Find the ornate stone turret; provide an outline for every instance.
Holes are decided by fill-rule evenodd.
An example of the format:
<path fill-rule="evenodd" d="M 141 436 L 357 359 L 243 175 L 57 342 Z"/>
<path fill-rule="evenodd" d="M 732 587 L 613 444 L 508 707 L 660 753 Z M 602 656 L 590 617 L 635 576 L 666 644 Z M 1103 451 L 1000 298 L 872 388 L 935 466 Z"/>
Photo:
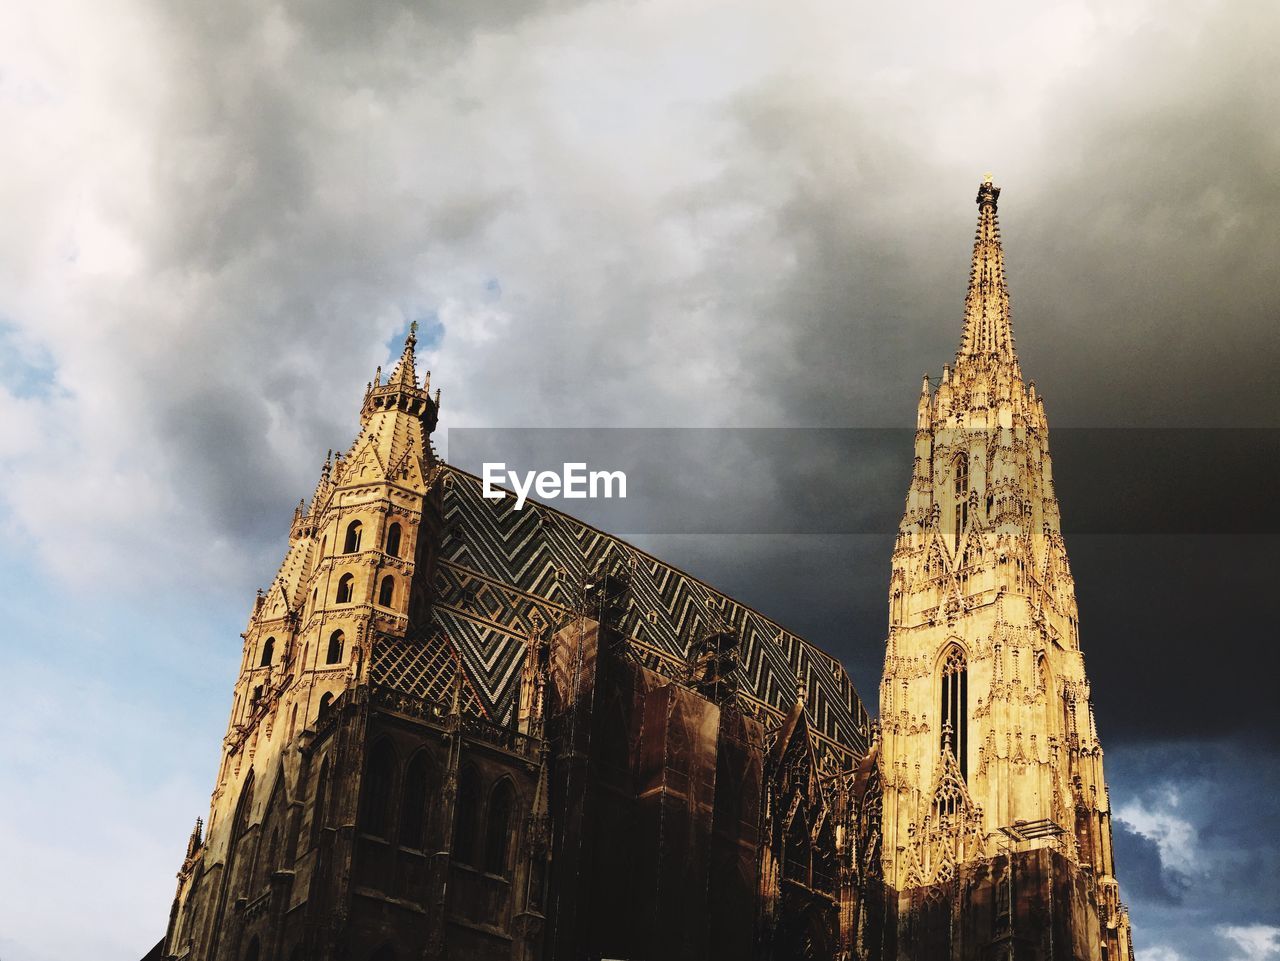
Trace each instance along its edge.
<path fill-rule="evenodd" d="M 933 389 L 926 376 L 918 405 L 914 467 L 892 560 L 889 631 L 881 693 L 884 877 L 899 892 L 951 882 L 961 868 L 1012 850 L 1050 849 L 1087 874 L 1099 892 L 1101 926 L 1111 961 L 1127 956 L 1127 919 L 1115 896 L 1109 807 L 1079 640 L 1076 602 L 1053 484 L 1043 403 L 1033 384 L 1025 386 L 1016 354 L 997 213 L 1000 190 L 988 178 L 979 186 L 977 228 L 962 336 L 954 367 L 947 366 Z"/>

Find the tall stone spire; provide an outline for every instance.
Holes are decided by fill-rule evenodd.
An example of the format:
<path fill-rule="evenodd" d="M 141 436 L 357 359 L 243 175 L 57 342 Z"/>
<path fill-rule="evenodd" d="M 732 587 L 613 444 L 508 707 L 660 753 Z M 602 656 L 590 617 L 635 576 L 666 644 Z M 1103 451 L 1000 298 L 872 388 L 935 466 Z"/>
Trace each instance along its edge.
<path fill-rule="evenodd" d="M 914 467 L 892 560 L 885 667 L 881 689 L 882 874 L 909 913 L 920 892 L 947 892 L 956 878 L 1005 877 L 1004 891 L 1022 877 L 1022 902 L 1064 910 L 1055 891 L 1033 887 L 1030 877 L 1052 871 L 1079 877 L 1088 897 L 1073 909 L 1071 925 L 1091 945 L 1073 956 L 1123 961 L 1129 957 L 1127 915 L 1119 900 L 1111 843 L 1111 818 L 1100 749 L 1087 720 L 1091 715 L 1089 684 L 1080 647 L 1077 606 L 1053 484 L 1048 431 L 1041 397 L 1021 376 L 1014 347 L 996 207 L 1000 191 L 987 177 L 978 191 L 979 219 L 961 341 L 954 368 L 945 367 L 934 391 L 926 378 L 918 401 Z M 1018 926 L 1012 913 L 1005 929 L 983 930 L 974 907 L 966 942 L 998 944 Z M 960 956 L 913 940 L 908 927 L 898 940 L 901 957 Z M 1021 860 L 1015 872 L 1007 860 L 1014 849 Z"/>
<path fill-rule="evenodd" d="M 979 208 L 969 285 L 965 303 L 965 318 L 961 342 L 957 355 L 957 366 L 962 365 L 967 358 L 984 358 L 1017 366 L 1011 322 L 1010 302 L 1006 280 L 997 211 L 1001 187 L 994 186 L 988 174 L 980 185 L 976 201 Z"/>

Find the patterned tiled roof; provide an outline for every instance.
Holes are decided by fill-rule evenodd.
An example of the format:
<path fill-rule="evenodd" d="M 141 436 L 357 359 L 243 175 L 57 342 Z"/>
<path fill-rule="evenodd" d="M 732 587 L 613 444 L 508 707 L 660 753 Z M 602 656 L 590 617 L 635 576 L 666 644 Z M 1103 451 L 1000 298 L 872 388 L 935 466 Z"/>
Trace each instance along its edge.
<path fill-rule="evenodd" d="M 739 637 L 739 692 L 745 707 L 771 726 L 778 725 L 796 701 L 798 672 L 805 680 L 808 719 L 814 734 L 843 756 L 864 752 L 868 742 L 868 718 L 841 663 L 765 616 L 641 550 L 557 510 L 530 500 L 517 512 L 511 497 L 498 501 L 482 498 L 480 478 L 450 467 L 445 483 L 444 510 L 446 529 L 436 573 L 434 618 L 464 665 L 486 715 L 497 721 L 509 720 L 514 712 L 526 637 L 538 618 L 543 625 L 560 623 L 572 610 L 578 585 L 601 564 L 626 565 L 630 582 L 619 624 L 641 662 L 669 676 L 678 676 L 685 666 L 689 643 L 711 624 L 727 627 Z"/>

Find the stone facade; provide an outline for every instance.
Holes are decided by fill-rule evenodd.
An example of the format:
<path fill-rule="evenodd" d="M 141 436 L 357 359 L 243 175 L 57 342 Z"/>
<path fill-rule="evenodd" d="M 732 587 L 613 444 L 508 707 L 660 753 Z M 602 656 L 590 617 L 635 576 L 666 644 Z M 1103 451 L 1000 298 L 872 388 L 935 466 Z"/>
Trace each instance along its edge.
<path fill-rule="evenodd" d="M 923 902 L 939 896 L 962 917 L 982 912 L 957 908 L 958 892 L 977 886 L 1002 906 L 988 923 L 973 918 L 968 937 L 1000 942 L 1009 916 L 1009 892 L 1030 885 L 1037 899 L 1078 914 L 1071 943 L 993 956 L 1130 958 L 1128 919 L 1120 906 L 1111 845 L 1111 814 L 1079 637 L 1078 614 L 1054 490 L 1044 404 L 1033 383 L 1025 386 L 1014 347 L 997 212 L 999 189 L 987 181 L 978 190 L 979 215 L 962 339 L 954 366 L 945 366 L 936 387 L 925 377 L 918 406 L 913 475 L 892 559 L 889 633 L 880 692 L 879 767 L 883 879 L 900 897 L 902 957 L 942 956 L 916 950 L 920 937 L 909 932 Z M 1047 879 L 1055 874 L 1074 892 L 1069 898 Z"/>
<path fill-rule="evenodd" d="M 987 182 L 979 189 L 979 226 L 961 350 L 935 389 L 926 381 L 921 395 L 913 477 L 892 563 L 890 619 L 879 724 L 871 724 L 839 662 L 759 614 L 641 551 L 543 505 L 484 500 L 478 479 L 442 464 L 430 444 L 440 404 L 416 373 L 414 333 L 387 381 L 379 371 L 365 393 L 359 435 L 346 454 L 327 460 L 311 502 L 298 504 L 280 573 L 253 605 L 208 819 L 191 834 L 166 935 L 152 956 L 195 961 L 730 959 L 1129 959 L 1128 922 L 1116 888 L 1105 781 L 1078 641 L 1074 596 L 1053 493 L 1043 402 L 1023 383 L 1014 352 L 995 212 L 999 190 Z"/>

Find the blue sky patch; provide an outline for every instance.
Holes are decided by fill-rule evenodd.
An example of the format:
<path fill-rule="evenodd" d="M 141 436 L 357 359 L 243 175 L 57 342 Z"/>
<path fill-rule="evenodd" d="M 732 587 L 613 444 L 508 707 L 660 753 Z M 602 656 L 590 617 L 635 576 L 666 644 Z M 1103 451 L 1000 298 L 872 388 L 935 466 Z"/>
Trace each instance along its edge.
<path fill-rule="evenodd" d="M 46 397 L 52 394 L 56 385 L 57 368 L 52 356 L 43 346 L 33 343 L 25 336 L 23 331 L 10 321 L 0 319 L 0 384 L 16 397 Z"/>

